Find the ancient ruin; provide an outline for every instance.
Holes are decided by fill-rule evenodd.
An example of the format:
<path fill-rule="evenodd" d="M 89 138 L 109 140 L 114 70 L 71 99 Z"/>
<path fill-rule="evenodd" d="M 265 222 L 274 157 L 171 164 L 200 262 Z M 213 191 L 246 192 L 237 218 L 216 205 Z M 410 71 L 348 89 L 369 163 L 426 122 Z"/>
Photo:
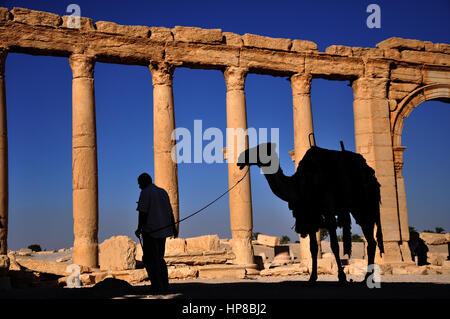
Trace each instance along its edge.
<path fill-rule="evenodd" d="M 375 169 L 377 178 L 381 185 L 381 215 L 385 252 L 381 263 L 411 261 L 407 242 L 409 238 L 405 185 L 402 175 L 404 145 L 401 144 L 403 121 L 418 104 L 430 100 L 450 101 L 450 45 L 430 42 L 397 38 L 390 38 L 378 44 L 376 48 L 351 47 L 332 45 L 321 53 L 312 41 L 271 38 L 250 34 L 240 35 L 220 30 L 178 26 L 172 29 L 162 27 L 128 26 L 81 17 L 81 28 L 70 28 L 68 22 L 69 17 L 21 8 L 8 9 L 0 7 L 0 223 L 0 255 L 7 255 L 8 198 L 8 176 L 5 79 L 4 75 L 7 53 L 18 53 L 66 57 L 73 73 L 73 195 L 74 240 L 73 262 L 81 266 L 98 267 L 98 196 L 94 82 L 95 62 L 115 63 L 148 67 L 152 75 L 154 106 L 154 157 L 155 183 L 167 190 L 177 219 L 179 215 L 177 165 L 172 161 L 170 152 L 175 142 L 170 138 L 175 125 L 172 85 L 174 68 L 179 67 L 222 70 L 226 83 L 227 127 L 246 129 L 245 79 L 248 73 L 266 74 L 290 79 L 292 87 L 294 135 L 295 148 L 293 155 L 296 166 L 309 147 L 308 135 L 313 132 L 310 92 L 312 78 L 319 78 L 350 82 L 354 92 L 354 115 L 356 151 L 364 156 L 370 166 Z M 251 243 L 252 225 L 252 212 L 250 180 L 249 174 L 230 195 L 230 219 L 233 243 L 234 263 L 252 268 L 255 262 Z M 233 163 L 229 163 L 229 186 L 233 185 L 244 173 Z M 303 239 L 300 245 L 302 259 L 308 258 L 309 244 Z"/>

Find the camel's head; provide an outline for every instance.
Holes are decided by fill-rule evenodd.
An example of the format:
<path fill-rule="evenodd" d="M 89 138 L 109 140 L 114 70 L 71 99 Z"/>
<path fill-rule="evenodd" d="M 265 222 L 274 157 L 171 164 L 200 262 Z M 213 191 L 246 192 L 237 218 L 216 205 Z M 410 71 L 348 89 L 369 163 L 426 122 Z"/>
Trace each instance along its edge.
<path fill-rule="evenodd" d="M 276 152 L 276 143 L 262 143 L 255 147 L 247 149 L 239 155 L 237 164 L 242 170 L 245 166 L 256 165 L 262 168 L 264 174 L 273 174 L 278 171 L 279 165 L 279 160 L 278 156 Z"/>

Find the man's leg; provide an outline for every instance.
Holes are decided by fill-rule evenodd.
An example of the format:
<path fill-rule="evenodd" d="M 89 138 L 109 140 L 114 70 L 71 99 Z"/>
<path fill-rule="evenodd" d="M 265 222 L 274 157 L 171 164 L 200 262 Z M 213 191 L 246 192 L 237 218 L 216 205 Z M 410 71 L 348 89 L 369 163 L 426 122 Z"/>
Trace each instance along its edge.
<path fill-rule="evenodd" d="M 159 255 L 159 260 L 161 279 L 162 288 L 166 290 L 169 288 L 168 273 L 167 265 L 164 259 L 166 238 L 160 238 L 158 244 L 159 248 L 159 252 L 158 257 Z"/>
<path fill-rule="evenodd" d="M 153 238 L 147 234 L 143 233 L 143 261 L 150 280 L 152 288 L 156 290 L 160 288 L 158 280 L 158 270 L 159 266 L 158 259 L 157 254 L 158 256 L 158 246 L 154 238 Z"/>

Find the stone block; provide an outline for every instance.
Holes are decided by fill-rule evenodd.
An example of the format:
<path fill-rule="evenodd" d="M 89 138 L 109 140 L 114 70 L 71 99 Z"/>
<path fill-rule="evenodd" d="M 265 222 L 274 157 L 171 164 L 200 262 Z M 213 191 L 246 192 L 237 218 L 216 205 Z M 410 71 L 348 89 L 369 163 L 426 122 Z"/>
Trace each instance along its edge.
<path fill-rule="evenodd" d="M 240 66 L 258 71 L 259 72 L 267 74 L 292 73 L 304 73 L 305 58 L 291 52 L 275 51 L 268 51 L 257 49 L 244 49 L 246 48 L 240 50 Z"/>
<path fill-rule="evenodd" d="M 77 29 L 83 31 L 94 31 L 96 30 L 93 20 L 90 18 L 84 17 L 80 17 L 80 27 L 78 28 L 70 28 L 73 29 Z M 62 23 L 61 27 L 68 28 L 69 28 L 68 23 L 69 19 L 71 19 L 71 16 L 66 15 L 62 17 Z"/>
<path fill-rule="evenodd" d="M 165 255 L 170 255 L 184 253 L 186 252 L 186 240 L 182 238 L 169 238 L 167 239 L 166 240 L 165 251 Z"/>
<path fill-rule="evenodd" d="M 450 55 L 446 54 L 437 53 L 431 52 L 423 52 L 411 51 L 407 50 L 401 52 L 401 56 L 402 60 L 409 62 L 421 64 L 427 64 L 446 65 L 450 65 Z"/>
<path fill-rule="evenodd" d="M 246 276 L 246 270 L 244 267 L 236 265 L 209 265 L 205 266 L 197 267 L 198 271 L 198 278 L 206 278 L 210 279 L 217 278 L 229 278 L 244 279 Z"/>
<path fill-rule="evenodd" d="M 422 70 L 423 78 L 423 83 L 426 84 L 439 83 L 450 84 L 450 73 L 446 71 L 442 70 L 438 70 L 424 69 Z"/>
<path fill-rule="evenodd" d="M 305 40 L 296 40 L 298 39 L 294 40 L 293 39 L 292 44 L 291 51 L 300 52 L 317 52 L 318 50 L 317 44 L 311 41 Z"/>
<path fill-rule="evenodd" d="M 274 38 L 257 35 L 245 33 L 242 37 L 244 46 L 249 47 L 253 47 L 265 49 L 279 50 L 288 51 L 291 47 L 292 44 L 290 39 Z"/>
<path fill-rule="evenodd" d="M 363 61 L 359 58 L 346 57 L 336 56 L 307 56 L 305 62 L 305 70 L 311 74 L 339 80 L 353 79 L 355 77 L 361 77 L 364 73 L 364 66 Z"/>
<path fill-rule="evenodd" d="M 189 238 L 186 239 L 186 252 L 196 252 L 213 251 L 217 251 L 219 247 L 219 239 L 218 235 L 204 235 L 206 236 L 201 236 L 197 237 Z"/>
<path fill-rule="evenodd" d="M 121 25 L 111 22 L 103 21 L 99 21 L 95 23 L 97 31 L 102 32 L 108 33 L 117 34 L 133 37 L 137 37 L 148 38 L 150 34 L 150 27 L 146 26 L 137 26 Z"/>
<path fill-rule="evenodd" d="M 222 31 L 221 29 L 205 29 L 194 27 L 190 27 L 176 26 L 172 30 L 174 37 L 175 41 L 185 42 L 202 43 L 218 43 L 222 42 L 223 38 Z"/>
<path fill-rule="evenodd" d="M 150 37 L 151 40 L 161 42 L 169 42 L 174 40 L 173 35 L 171 29 L 163 27 L 150 27 L 151 34 Z"/>
<path fill-rule="evenodd" d="M 383 51 L 375 48 L 351 47 L 352 53 L 352 55 L 356 57 L 379 58 L 383 58 L 385 56 L 384 55 Z"/>
<path fill-rule="evenodd" d="M 115 236 L 106 240 L 99 245 L 99 265 L 101 270 L 126 270 L 135 269 L 136 263 L 136 243 L 130 238 L 126 236 Z"/>
<path fill-rule="evenodd" d="M 386 60 L 380 60 L 368 59 L 366 63 L 365 64 L 365 69 L 364 76 L 367 77 L 388 78 L 389 78 L 390 72 L 390 63 L 385 61 Z"/>
<path fill-rule="evenodd" d="M 265 269 L 260 271 L 260 276 L 282 276 L 301 275 L 305 275 L 309 273 L 308 268 L 307 266 L 300 264 L 294 264 L 292 265 L 282 266 L 278 267 Z"/>
<path fill-rule="evenodd" d="M 143 257 L 143 252 L 141 244 L 136 244 L 136 252 L 135 257 L 136 261 L 141 261 L 142 263 Z"/>
<path fill-rule="evenodd" d="M 387 80 L 378 78 L 360 78 L 354 81 L 352 85 L 354 94 L 354 100 L 361 99 L 382 99 L 386 98 L 386 92 Z"/>
<path fill-rule="evenodd" d="M 136 283 L 144 281 L 148 279 L 148 275 L 146 270 L 144 269 L 134 269 L 136 270 L 115 271 L 110 272 L 111 275 L 116 279 L 118 279 L 126 281 L 129 283 Z"/>
<path fill-rule="evenodd" d="M 11 19 L 11 17 L 10 13 L 8 9 L 3 7 L 0 7 L 0 22 L 6 21 Z"/>
<path fill-rule="evenodd" d="M 415 83 L 405 83 L 391 82 L 389 88 L 389 93 L 388 95 L 389 99 L 397 100 L 401 100 L 405 97 L 415 89 L 419 86 Z"/>
<path fill-rule="evenodd" d="M 352 48 L 350 47 L 345 46 L 341 45 L 332 45 L 328 47 L 327 47 L 325 51 L 327 54 L 343 56 L 352 56 Z"/>
<path fill-rule="evenodd" d="M 391 81 L 401 82 L 420 83 L 421 83 L 422 79 L 422 75 L 421 71 L 419 67 L 410 67 L 397 66 L 397 67 L 392 69 L 391 72 Z"/>
<path fill-rule="evenodd" d="M 426 41 L 424 42 L 425 46 L 425 51 L 435 52 L 442 53 L 450 54 L 450 46 L 449 44 L 441 43 L 433 43 L 429 41 Z"/>
<path fill-rule="evenodd" d="M 168 275 L 169 279 L 180 279 L 195 278 L 197 277 L 199 272 L 197 268 L 196 267 L 192 267 L 186 266 L 188 267 L 169 267 L 168 270 Z"/>
<path fill-rule="evenodd" d="M 385 40 L 377 44 L 376 43 L 376 47 L 383 49 L 412 50 L 416 50 L 420 51 L 424 50 L 425 46 L 425 43 L 419 40 L 411 39 L 405 39 L 396 37 L 392 37 L 390 38 Z"/>
<path fill-rule="evenodd" d="M 56 14 L 45 12 L 32 10 L 24 8 L 16 7 L 10 11 L 14 18 L 14 21 L 31 25 L 57 27 L 61 24 L 62 20 L 60 16 Z"/>
<path fill-rule="evenodd" d="M 401 59 L 401 54 L 399 50 L 395 49 L 383 49 L 383 56 L 388 59 L 397 60 Z"/>
<path fill-rule="evenodd" d="M 223 32 L 223 36 L 225 37 L 225 43 L 228 45 L 237 47 L 241 47 L 243 46 L 243 42 L 242 37 L 238 34 L 237 34 L 230 32 Z"/>
<path fill-rule="evenodd" d="M 431 233 L 423 232 L 419 234 L 421 239 L 424 240 L 427 245 L 441 245 L 450 242 L 449 237 L 450 234 L 443 234 Z"/>
<path fill-rule="evenodd" d="M 176 43 L 172 42 L 168 42 L 168 44 L 165 48 L 165 57 L 167 62 L 173 64 L 204 65 L 221 67 L 226 66 L 239 66 L 239 48 L 235 48 L 230 46 L 205 45 L 200 45 L 196 44 L 179 42 Z"/>
<path fill-rule="evenodd" d="M 24 259 L 20 258 L 15 260 L 20 266 L 33 271 L 41 273 L 52 274 L 61 276 L 65 276 L 70 275 L 71 272 L 67 269 L 69 265 L 50 261 L 38 260 L 28 259 Z M 85 273 L 89 271 L 89 267 L 80 266 L 80 273 Z"/>
<path fill-rule="evenodd" d="M 261 245 L 272 247 L 279 246 L 280 244 L 280 238 L 275 236 L 271 236 L 260 234 L 258 234 L 257 241 L 258 244 Z"/>

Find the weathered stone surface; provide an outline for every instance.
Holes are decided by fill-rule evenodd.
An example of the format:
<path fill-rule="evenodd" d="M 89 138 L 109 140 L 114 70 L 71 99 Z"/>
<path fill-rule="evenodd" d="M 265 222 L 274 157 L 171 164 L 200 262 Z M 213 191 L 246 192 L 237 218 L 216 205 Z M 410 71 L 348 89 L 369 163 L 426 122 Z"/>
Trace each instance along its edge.
<path fill-rule="evenodd" d="M 11 16 L 8 9 L 3 7 L 0 7 L 0 22 L 10 20 L 11 18 Z"/>
<path fill-rule="evenodd" d="M 443 53 L 450 54 L 450 46 L 449 44 L 441 43 L 433 43 L 429 41 L 424 41 L 425 47 L 425 51 L 438 52 Z"/>
<path fill-rule="evenodd" d="M 149 37 L 151 31 L 150 27 L 146 26 L 138 26 L 120 25 L 113 22 L 99 21 L 95 23 L 97 31 L 101 32 L 124 35 L 132 37 L 140 37 L 145 38 Z"/>
<path fill-rule="evenodd" d="M 257 244 L 266 246 L 273 247 L 280 245 L 280 238 L 275 236 L 264 235 L 262 234 L 258 234 L 257 240 Z"/>
<path fill-rule="evenodd" d="M 204 236 L 194 237 L 186 239 L 186 252 L 196 252 L 213 251 L 217 251 L 219 247 L 219 239 L 218 235 L 206 235 Z"/>
<path fill-rule="evenodd" d="M 246 276 L 246 270 L 244 267 L 236 265 L 209 265 L 205 266 L 197 267 L 198 271 L 198 278 L 231 278 L 244 279 Z"/>
<path fill-rule="evenodd" d="M 359 58 L 344 57 L 336 56 L 307 56 L 305 62 L 305 71 L 314 75 L 332 79 L 337 79 L 341 80 L 362 76 L 364 72 L 364 65 L 363 61 Z"/>
<path fill-rule="evenodd" d="M 297 39 L 292 41 L 292 46 L 290 50 L 292 51 L 299 52 L 314 52 L 318 51 L 318 49 L 317 44 L 311 41 L 305 40 L 297 40 Z"/>
<path fill-rule="evenodd" d="M 196 45 L 192 43 L 188 43 L 180 42 L 176 43 L 169 42 L 165 50 L 165 58 L 168 63 L 177 64 L 195 65 L 214 66 L 218 68 L 225 66 L 237 66 L 239 63 L 239 49 L 228 46 L 206 45 Z"/>
<path fill-rule="evenodd" d="M 245 33 L 242 37 L 244 46 L 249 47 L 253 47 L 267 49 L 278 50 L 289 51 L 292 44 L 290 39 L 274 38 L 257 35 Z"/>
<path fill-rule="evenodd" d="M 390 72 L 390 62 L 383 60 L 369 58 L 365 63 L 365 68 L 364 77 L 368 77 L 389 78 Z"/>
<path fill-rule="evenodd" d="M 420 238 L 422 238 L 428 246 L 429 245 L 441 245 L 450 242 L 450 233 L 445 234 L 441 234 L 433 233 L 422 232 L 421 234 L 420 232 Z"/>
<path fill-rule="evenodd" d="M 169 238 L 166 240 L 165 251 L 165 256 L 169 255 L 185 253 L 186 251 L 186 240 L 182 238 Z"/>
<path fill-rule="evenodd" d="M 235 33 L 229 32 L 223 32 L 223 36 L 225 37 L 225 42 L 226 44 L 231 46 L 242 47 L 243 45 L 243 41 L 241 35 Z"/>
<path fill-rule="evenodd" d="M 422 79 L 421 69 L 417 68 L 400 66 L 397 66 L 391 70 L 391 81 L 406 82 L 421 83 Z"/>
<path fill-rule="evenodd" d="M 221 29 L 205 29 L 194 27 L 175 26 L 172 30 L 174 37 L 175 41 L 187 42 L 200 43 L 215 43 L 222 42 L 223 38 Z"/>
<path fill-rule="evenodd" d="M 431 52 L 420 52 L 414 51 L 406 50 L 401 52 L 401 58 L 402 60 L 414 63 L 436 64 L 437 65 L 450 65 L 450 55 L 446 54 Z"/>
<path fill-rule="evenodd" d="M 307 266 L 300 264 L 294 264 L 292 265 L 282 266 L 273 268 L 265 269 L 260 271 L 260 276 L 281 276 L 300 275 L 304 275 L 309 273 L 308 268 Z"/>
<path fill-rule="evenodd" d="M 405 39 L 396 37 L 392 37 L 390 38 L 385 40 L 377 44 L 376 43 L 376 47 L 383 49 L 387 49 L 410 50 L 420 50 L 418 51 L 424 50 L 425 46 L 424 42 L 418 40 L 412 39 Z"/>
<path fill-rule="evenodd" d="M 396 59 L 401 59 L 401 54 L 399 50 L 395 49 L 383 49 L 383 54 L 385 58 L 389 59 L 398 60 Z"/>
<path fill-rule="evenodd" d="M 179 279 L 196 278 L 198 275 L 198 270 L 196 267 L 192 267 L 186 266 L 188 267 L 168 267 L 168 275 L 169 279 Z"/>
<path fill-rule="evenodd" d="M 317 261 L 317 273 L 320 274 L 337 274 L 337 266 L 334 258 L 319 258 Z M 312 262 L 313 261 L 309 260 L 307 265 L 308 269 L 308 271 L 311 275 L 312 267 Z"/>
<path fill-rule="evenodd" d="M 6 274 L 10 267 L 10 260 L 8 256 L 9 255 L 0 255 L 0 276 Z"/>
<path fill-rule="evenodd" d="M 363 259 L 350 259 L 349 261 L 349 265 L 345 267 L 345 268 L 344 272 L 351 275 L 365 275 L 367 270 L 367 261 Z"/>
<path fill-rule="evenodd" d="M 361 57 L 374 58 L 382 58 L 383 56 L 383 51 L 378 49 L 373 48 L 353 47 L 352 48 L 352 55 L 356 57 L 361 56 Z"/>
<path fill-rule="evenodd" d="M 96 30 L 93 20 L 90 18 L 84 17 L 80 17 L 80 27 L 78 28 L 70 28 L 68 24 L 68 21 L 72 21 L 69 19 L 74 19 L 70 16 L 64 15 L 62 18 L 62 23 L 61 27 L 77 30 L 84 31 L 94 31 Z"/>
<path fill-rule="evenodd" d="M 354 99 L 382 99 L 386 98 L 386 93 L 387 79 L 381 78 L 359 78 L 358 80 L 354 81 L 352 85 L 354 93 Z"/>
<path fill-rule="evenodd" d="M 240 53 L 240 66 L 243 67 L 254 70 L 254 72 L 274 75 L 281 74 L 303 73 L 304 71 L 305 58 L 293 52 L 272 51 L 268 51 L 260 49 L 249 49 L 243 48 Z"/>
<path fill-rule="evenodd" d="M 168 265 L 179 264 L 195 265 L 216 264 L 223 264 L 229 261 L 234 259 L 235 257 L 234 253 L 223 251 L 212 251 L 210 252 L 204 252 L 188 253 L 172 255 L 169 255 L 165 257 L 166 262 Z"/>
<path fill-rule="evenodd" d="M 27 269 L 38 272 L 42 273 L 53 274 L 57 275 L 64 276 L 70 275 L 70 271 L 66 271 L 68 266 L 69 265 L 65 264 L 49 261 L 19 258 L 15 260 L 19 265 Z M 89 271 L 89 267 L 80 266 L 80 273 L 84 273 Z"/>
<path fill-rule="evenodd" d="M 345 46 L 341 45 L 332 45 L 328 47 L 327 47 L 325 51 L 327 54 L 343 56 L 352 56 L 352 48 L 350 47 Z"/>
<path fill-rule="evenodd" d="M 115 271 L 109 272 L 110 275 L 117 279 L 124 280 L 130 283 L 136 283 L 141 282 L 148 279 L 148 275 L 145 269 L 137 269 L 133 270 Z"/>
<path fill-rule="evenodd" d="M 444 261 L 447 259 L 447 255 L 449 255 L 445 253 L 440 254 L 432 253 L 428 253 L 428 262 L 433 265 L 439 266 L 443 266 Z"/>
<path fill-rule="evenodd" d="M 418 84 L 412 83 L 402 83 L 392 82 L 390 83 L 389 92 L 389 99 L 399 100 L 402 99 L 416 88 L 418 87 Z"/>
<path fill-rule="evenodd" d="M 9 270 L 12 270 L 17 271 L 21 270 L 21 266 L 16 262 L 16 257 L 15 253 L 11 251 L 12 252 L 8 252 L 9 262 Z"/>
<path fill-rule="evenodd" d="M 174 40 L 173 35 L 171 29 L 163 27 L 150 27 L 151 34 L 150 37 L 151 40 L 161 42 L 167 42 L 172 41 Z"/>
<path fill-rule="evenodd" d="M 17 22 L 33 25 L 42 26 L 58 27 L 62 21 L 60 16 L 56 14 L 45 12 L 32 10 L 24 8 L 16 7 L 11 10 L 11 14 L 14 16 L 14 21 Z"/>
<path fill-rule="evenodd" d="M 103 243 L 99 245 L 99 265 L 101 270 L 127 270 L 134 269 L 136 265 L 136 243 L 130 238 L 126 236 L 114 236 L 104 241 Z"/>
<path fill-rule="evenodd" d="M 422 68 L 423 82 L 425 84 L 430 84 L 437 83 L 450 84 L 450 72 L 444 70 L 428 69 L 424 68 L 423 70 Z"/>

